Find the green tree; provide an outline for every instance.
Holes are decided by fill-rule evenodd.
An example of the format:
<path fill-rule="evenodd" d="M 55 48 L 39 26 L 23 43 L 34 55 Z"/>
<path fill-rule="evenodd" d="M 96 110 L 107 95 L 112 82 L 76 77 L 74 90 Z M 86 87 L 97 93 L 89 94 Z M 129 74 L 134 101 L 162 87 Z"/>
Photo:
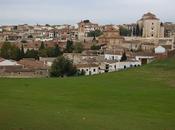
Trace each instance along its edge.
<path fill-rule="evenodd" d="M 138 23 L 136 26 L 136 36 L 140 36 L 140 29 Z"/>
<path fill-rule="evenodd" d="M 101 48 L 101 46 L 99 45 L 92 44 L 94 45 L 91 46 L 91 50 L 100 50 Z"/>
<path fill-rule="evenodd" d="M 94 37 L 94 39 L 97 37 L 101 36 L 103 33 L 101 30 L 94 30 L 96 31 L 91 31 L 88 33 L 88 37 Z"/>
<path fill-rule="evenodd" d="M 68 40 L 66 46 L 65 52 L 70 53 L 72 53 L 74 49 L 73 42 L 73 41 Z"/>
<path fill-rule="evenodd" d="M 33 35 L 29 35 L 28 38 L 31 39 L 33 38 Z"/>
<path fill-rule="evenodd" d="M 24 58 L 25 54 L 24 49 L 24 47 L 22 43 L 20 51 L 20 55 L 21 59 Z"/>
<path fill-rule="evenodd" d="M 45 47 L 44 42 L 41 42 L 41 44 L 39 50 L 39 57 L 48 57 L 47 52 L 47 48 Z"/>
<path fill-rule="evenodd" d="M 45 46 L 43 41 L 40 46 L 39 50 L 45 49 Z"/>
<path fill-rule="evenodd" d="M 6 59 L 20 60 L 20 49 L 11 43 L 10 42 L 6 42 L 2 45 L 0 53 L 1 57 L 5 58 Z"/>
<path fill-rule="evenodd" d="M 122 55 L 122 56 L 120 61 L 123 62 L 121 61 L 126 61 L 127 59 L 127 58 L 125 51 Z"/>
<path fill-rule="evenodd" d="M 74 51 L 77 53 L 81 53 L 83 50 L 83 44 L 80 42 L 76 42 L 78 43 L 75 43 L 74 47 Z"/>
<path fill-rule="evenodd" d="M 61 55 L 62 53 L 59 46 L 58 45 L 54 45 L 56 46 L 44 49 L 47 51 L 47 56 L 50 57 L 57 57 Z"/>
<path fill-rule="evenodd" d="M 22 40 L 21 43 L 29 43 L 25 40 Z"/>
<path fill-rule="evenodd" d="M 58 77 L 71 76 L 75 76 L 77 72 L 77 70 L 75 66 L 73 65 L 72 61 L 69 60 L 64 58 L 65 57 L 61 56 L 57 58 L 53 63 L 51 67 L 50 74 L 51 77 Z"/>
<path fill-rule="evenodd" d="M 128 28 L 126 28 L 122 26 L 119 27 L 120 33 L 120 35 L 123 36 L 131 36 L 132 31 L 127 29 Z"/>
<path fill-rule="evenodd" d="M 48 57 L 48 51 L 47 50 L 49 49 L 42 49 L 40 50 L 39 51 L 39 57 Z"/>
<path fill-rule="evenodd" d="M 27 49 L 26 53 L 25 54 L 25 58 L 30 58 L 39 59 L 39 52 L 38 51 L 33 49 L 31 50 Z"/>
<path fill-rule="evenodd" d="M 60 56 L 62 53 L 60 47 L 56 44 L 54 48 L 54 57 Z"/>

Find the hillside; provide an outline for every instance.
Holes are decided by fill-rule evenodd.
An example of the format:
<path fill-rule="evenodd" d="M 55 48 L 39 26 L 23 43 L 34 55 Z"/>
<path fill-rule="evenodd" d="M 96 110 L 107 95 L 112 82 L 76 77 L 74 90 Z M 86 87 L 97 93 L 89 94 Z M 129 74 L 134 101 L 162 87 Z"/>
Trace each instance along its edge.
<path fill-rule="evenodd" d="M 117 72 L 88 77 L 69 78 L 61 79 L 0 79 L 0 130 L 174 130 L 175 128 L 175 57 L 164 61 L 158 61 L 143 67 L 131 69 L 124 71 Z"/>

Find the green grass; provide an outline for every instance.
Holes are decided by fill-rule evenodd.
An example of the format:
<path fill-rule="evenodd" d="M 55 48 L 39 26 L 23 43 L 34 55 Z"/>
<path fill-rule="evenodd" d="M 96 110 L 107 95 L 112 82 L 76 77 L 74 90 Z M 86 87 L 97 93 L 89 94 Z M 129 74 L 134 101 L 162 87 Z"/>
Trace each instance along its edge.
<path fill-rule="evenodd" d="M 112 73 L 105 74 L 89 77 L 68 78 L 62 79 L 0 79 L 0 130 L 175 130 L 175 58 L 164 61 L 154 62 L 154 63 L 143 67 Z"/>

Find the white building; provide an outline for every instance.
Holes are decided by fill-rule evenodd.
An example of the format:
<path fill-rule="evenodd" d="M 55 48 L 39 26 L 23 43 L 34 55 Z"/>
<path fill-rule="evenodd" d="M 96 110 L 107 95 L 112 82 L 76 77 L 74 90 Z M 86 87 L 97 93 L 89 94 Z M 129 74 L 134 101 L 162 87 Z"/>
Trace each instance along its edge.
<path fill-rule="evenodd" d="M 92 75 L 99 74 L 99 65 L 95 64 L 78 64 L 76 65 L 77 69 L 81 72 L 84 72 L 86 76 L 87 75 Z"/>
<path fill-rule="evenodd" d="M 135 55 L 135 59 L 138 61 L 140 61 L 142 65 L 152 63 L 150 62 L 154 61 L 155 57 L 153 54 L 139 53 L 135 53 L 137 54 L 133 54 Z"/>
<path fill-rule="evenodd" d="M 113 72 L 129 68 L 141 66 L 141 61 L 132 60 L 124 61 L 126 62 L 111 61 L 107 60 L 109 61 L 106 61 L 102 63 L 101 64 L 99 68 L 101 73 L 108 72 Z"/>
<path fill-rule="evenodd" d="M 3 59 L 0 59 L 0 66 L 15 66 L 19 65 L 16 61 Z"/>
<path fill-rule="evenodd" d="M 166 49 L 164 47 L 160 46 L 159 46 L 155 48 L 155 54 L 162 54 L 166 52 Z"/>
<path fill-rule="evenodd" d="M 49 67 L 51 67 L 53 63 L 56 59 L 56 56 L 55 58 L 53 57 L 54 58 L 50 57 L 50 58 L 39 57 L 39 61 L 41 61 L 45 63 L 43 64 Z"/>
<path fill-rule="evenodd" d="M 106 60 L 111 60 L 120 61 L 122 56 L 122 54 L 116 53 L 106 53 L 105 55 L 104 53 L 105 59 Z"/>

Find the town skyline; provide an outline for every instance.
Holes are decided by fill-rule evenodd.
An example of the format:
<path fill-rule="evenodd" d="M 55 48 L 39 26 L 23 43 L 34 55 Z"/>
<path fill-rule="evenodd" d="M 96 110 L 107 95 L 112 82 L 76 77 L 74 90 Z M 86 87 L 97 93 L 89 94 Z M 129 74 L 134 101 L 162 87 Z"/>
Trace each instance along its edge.
<path fill-rule="evenodd" d="M 175 12 L 175 10 L 173 7 L 174 0 L 141 0 L 143 1 L 137 0 L 132 1 L 128 0 L 119 1 L 117 0 L 112 0 L 101 3 L 101 1 L 97 0 L 93 1 L 91 0 L 87 1 L 83 1 L 73 2 L 67 0 L 65 1 L 61 0 L 55 1 L 57 0 L 52 0 L 49 2 L 48 0 L 44 0 L 41 2 L 38 0 L 26 0 L 25 2 L 21 0 L 1 0 L 0 11 L 0 25 L 23 24 L 33 24 L 31 25 L 38 24 L 75 24 L 82 20 L 88 19 L 94 22 L 98 22 L 100 24 L 121 24 L 134 23 L 144 14 L 142 13 L 151 12 L 155 14 L 160 18 L 162 22 L 174 22 L 175 20 L 173 16 L 173 12 Z M 162 9 L 166 7 L 169 7 L 165 9 Z"/>

